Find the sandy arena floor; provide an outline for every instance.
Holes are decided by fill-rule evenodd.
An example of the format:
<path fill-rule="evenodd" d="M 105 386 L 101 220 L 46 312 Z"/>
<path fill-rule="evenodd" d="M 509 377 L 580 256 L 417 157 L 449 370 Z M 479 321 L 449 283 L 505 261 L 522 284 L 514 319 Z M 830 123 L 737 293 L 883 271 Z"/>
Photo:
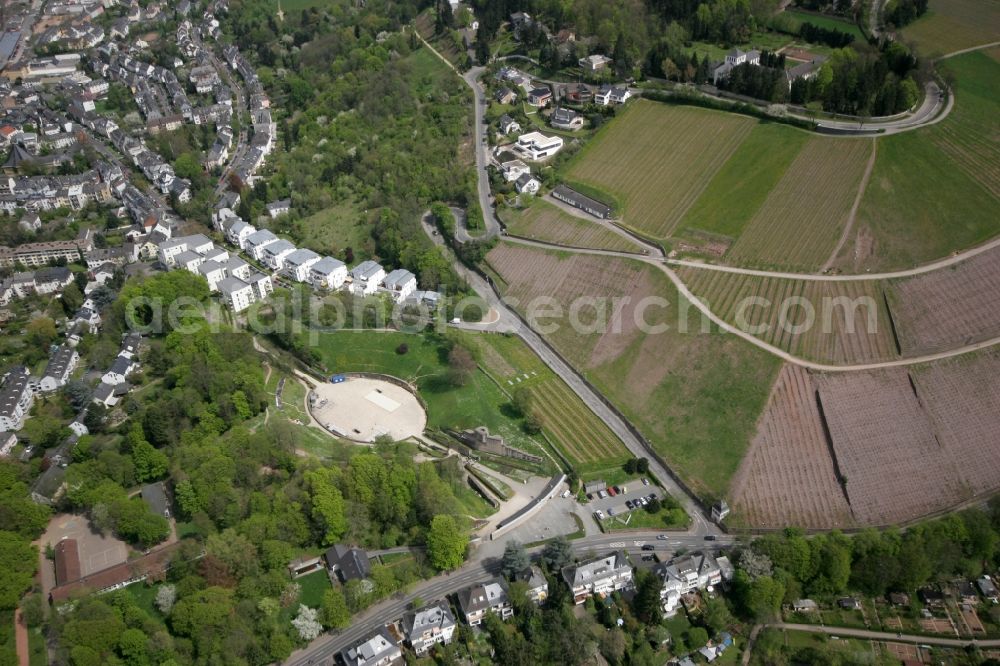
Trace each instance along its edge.
<path fill-rule="evenodd" d="M 82 576 L 86 576 L 127 561 L 128 550 L 125 543 L 111 536 L 106 536 L 93 532 L 86 517 L 67 514 L 58 514 L 51 520 L 47 529 L 40 542 L 54 546 L 63 538 L 72 538 L 77 540 Z"/>
<path fill-rule="evenodd" d="M 385 381 L 363 378 L 349 377 L 345 382 L 334 384 L 328 382 L 318 385 L 310 399 L 311 413 L 318 422 L 335 434 L 357 441 L 372 442 L 380 435 L 386 434 L 398 441 L 421 433 L 425 428 L 426 416 L 422 407 L 416 397 L 405 389 Z"/>

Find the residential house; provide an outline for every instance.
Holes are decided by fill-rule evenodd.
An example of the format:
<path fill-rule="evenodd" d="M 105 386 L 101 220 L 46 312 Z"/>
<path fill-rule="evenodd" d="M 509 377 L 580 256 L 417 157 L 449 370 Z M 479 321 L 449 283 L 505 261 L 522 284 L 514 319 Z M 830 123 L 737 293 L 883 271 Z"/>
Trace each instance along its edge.
<path fill-rule="evenodd" d="M 368 578 L 371 572 L 370 560 L 368 554 L 363 550 L 340 544 L 336 544 L 326 551 L 323 556 L 327 564 L 327 568 L 331 571 L 345 584 L 351 580 L 362 580 Z"/>
<path fill-rule="evenodd" d="M 512 160 L 500 164 L 500 171 L 506 182 L 513 182 L 525 174 L 530 174 L 530 167 L 521 160 Z"/>
<path fill-rule="evenodd" d="M 248 237 L 257 232 L 257 229 L 252 225 L 238 218 L 226 229 L 226 237 L 229 242 L 245 250 L 245 242 Z"/>
<path fill-rule="evenodd" d="M 756 50 L 745 52 L 737 48 L 732 48 L 726 55 L 724 61 L 713 70 L 713 84 L 717 85 L 720 80 L 727 78 L 733 69 L 738 66 L 745 64 L 759 67 L 761 52 Z"/>
<path fill-rule="evenodd" d="M 73 281 L 73 276 L 71 271 L 66 267 L 58 266 L 56 267 L 41 268 L 34 273 L 35 292 L 44 295 L 59 292 Z"/>
<path fill-rule="evenodd" d="M 506 620 L 513 616 L 513 607 L 508 596 L 506 585 L 500 578 L 484 583 L 479 583 L 460 590 L 456 595 L 459 607 L 468 625 L 477 626 L 481 624 L 486 614 L 491 612 L 497 615 L 501 620 Z"/>
<path fill-rule="evenodd" d="M 273 283 L 269 275 L 259 272 L 251 272 L 245 281 L 251 286 L 255 300 L 264 300 L 269 294 L 273 292 Z"/>
<path fill-rule="evenodd" d="M 617 86 L 603 85 L 594 96 L 594 102 L 599 105 L 604 106 L 615 104 L 623 104 L 629 100 L 632 96 L 630 89 L 626 86 Z"/>
<path fill-rule="evenodd" d="M 402 650 L 384 626 L 377 630 L 372 634 L 354 643 L 340 652 L 341 659 L 346 666 L 390 666 L 403 662 Z"/>
<path fill-rule="evenodd" d="M 536 195 L 541 186 L 541 182 L 529 173 L 521 175 L 515 182 L 515 187 L 518 193 L 524 193 L 530 195 Z"/>
<path fill-rule="evenodd" d="M 341 287 L 347 279 L 348 273 L 346 265 L 342 262 L 332 257 L 326 256 L 311 266 L 309 274 L 309 281 L 315 288 L 335 290 Z"/>
<path fill-rule="evenodd" d="M 861 610 L 862 606 L 860 600 L 854 597 L 843 597 L 838 599 L 837 603 L 840 608 L 846 610 Z"/>
<path fill-rule="evenodd" d="M 255 300 L 254 290 L 249 284 L 238 278 L 234 277 L 226 277 L 217 284 L 218 289 L 224 300 L 235 312 L 240 312 L 248 308 Z"/>
<path fill-rule="evenodd" d="M 112 384 L 102 382 L 95 390 L 92 397 L 92 402 L 103 405 L 108 408 L 114 407 L 128 391 L 128 383 Z"/>
<path fill-rule="evenodd" d="M 367 295 L 374 294 L 384 278 L 386 274 L 382 266 L 371 260 L 366 260 L 351 270 L 350 275 L 352 279 L 351 288 L 352 293 L 358 295 Z"/>
<path fill-rule="evenodd" d="M 529 90 L 527 96 L 528 105 L 539 107 L 543 106 L 552 100 L 552 92 L 550 88 L 546 86 L 540 86 Z"/>
<path fill-rule="evenodd" d="M 502 105 L 507 105 L 515 103 L 517 99 L 517 95 L 514 90 L 508 87 L 502 87 L 494 96 L 495 101 Z"/>
<path fill-rule="evenodd" d="M 136 359 L 120 354 L 116 358 L 107 372 L 102 377 L 102 382 L 113 385 L 125 383 L 127 376 L 137 369 L 138 363 Z"/>
<path fill-rule="evenodd" d="M 800 599 L 792 602 L 792 608 L 794 612 L 805 613 L 817 612 L 819 608 L 818 604 L 813 599 Z"/>
<path fill-rule="evenodd" d="M 721 557 L 717 560 L 710 553 L 703 551 L 688 554 L 656 567 L 653 571 L 662 578 L 661 599 L 664 612 L 668 615 L 672 615 L 679 605 L 683 595 L 715 585 L 731 578 L 732 568 L 727 558 Z"/>
<path fill-rule="evenodd" d="M 911 602 L 910 597 L 908 594 L 900 592 L 893 592 L 889 594 L 889 600 L 892 605 L 902 607 L 909 606 Z"/>
<path fill-rule="evenodd" d="M 23 367 L 17 367 L 7 372 L 0 387 L 0 431 L 10 432 L 19 430 L 23 427 L 24 419 L 28 414 L 33 404 L 34 398 L 30 375 L 27 369 Z"/>
<path fill-rule="evenodd" d="M 39 383 L 39 391 L 46 393 L 55 391 L 67 383 L 72 372 L 77 366 L 79 362 L 79 355 L 74 348 L 66 344 L 58 346 L 51 354 L 43 375 Z"/>
<path fill-rule="evenodd" d="M 291 278 L 300 283 L 308 281 L 310 274 L 310 268 L 322 258 L 310 249 L 298 249 L 284 257 L 284 263 L 283 272 Z"/>
<path fill-rule="evenodd" d="M 266 204 L 266 208 L 268 215 L 273 219 L 290 213 L 290 198 Z"/>
<path fill-rule="evenodd" d="M 209 291 L 214 292 L 218 290 L 218 284 L 224 279 L 229 276 L 227 269 L 227 263 L 223 263 L 215 260 L 210 260 L 204 262 L 198 266 L 198 273 L 208 281 Z"/>
<path fill-rule="evenodd" d="M 509 115 L 505 114 L 499 118 L 497 127 L 500 134 L 506 135 L 514 133 L 518 133 L 522 130 L 520 124 Z"/>
<path fill-rule="evenodd" d="M 268 230 L 264 229 L 255 232 L 247 236 L 244 240 L 242 247 L 253 258 L 258 261 L 262 261 L 263 250 L 268 245 L 279 241 L 278 237 Z"/>
<path fill-rule="evenodd" d="M 526 594 L 529 599 L 537 605 L 539 605 L 544 602 L 548 595 L 548 582 L 541 570 L 536 565 L 532 565 L 517 575 L 516 579 L 526 584 L 527 588 Z"/>
<path fill-rule="evenodd" d="M 553 189 L 552 194 L 553 198 L 557 199 L 582 210 L 600 219 L 610 219 L 612 215 L 612 209 L 608 206 L 595 200 L 585 196 L 575 191 L 564 185 L 560 184 Z"/>
<path fill-rule="evenodd" d="M 515 147 L 522 155 L 522 156 L 530 161 L 540 161 L 552 156 L 559 152 L 564 145 L 563 138 L 556 136 L 549 137 L 539 132 L 529 132 L 518 137 Z"/>
<path fill-rule="evenodd" d="M 189 272 L 196 273 L 200 264 L 204 262 L 204 257 L 200 254 L 190 250 L 186 250 L 177 254 L 173 258 L 173 268 L 188 270 Z"/>
<path fill-rule="evenodd" d="M 819 55 L 810 60 L 785 70 L 785 77 L 788 83 L 789 89 L 796 80 L 801 79 L 809 80 L 817 75 L 821 67 L 826 62 L 827 56 Z"/>
<path fill-rule="evenodd" d="M 584 72 L 591 73 L 596 73 L 605 69 L 613 62 L 612 59 L 604 55 L 594 54 L 579 59 L 578 64 Z"/>
<path fill-rule="evenodd" d="M 455 620 L 446 602 L 440 601 L 403 614 L 402 627 L 407 641 L 418 656 L 425 655 L 435 644 L 447 644 L 451 642 L 456 626 Z"/>
<path fill-rule="evenodd" d="M 386 276 L 383 281 L 383 286 L 390 294 L 395 302 L 401 302 L 417 289 L 417 281 L 415 275 L 406 269 L 395 269 Z"/>
<path fill-rule="evenodd" d="M 550 123 L 554 128 L 572 131 L 580 130 L 584 124 L 584 117 L 572 110 L 564 107 L 559 107 L 554 110 L 550 117 Z"/>
<path fill-rule="evenodd" d="M 590 596 L 604 597 L 615 591 L 631 588 L 633 581 L 633 571 L 625 553 L 621 550 L 610 555 L 567 566 L 562 569 L 562 577 L 572 591 L 575 604 L 581 604 Z"/>
<path fill-rule="evenodd" d="M 251 274 L 251 267 L 247 263 L 237 256 L 231 256 L 225 264 L 226 270 L 228 276 L 235 277 L 245 281 L 248 280 Z"/>
<path fill-rule="evenodd" d="M 284 265 L 284 259 L 298 248 L 288 240 L 280 239 L 273 243 L 270 243 L 263 247 L 261 257 L 264 263 L 274 271 L 280 271 Z"/>

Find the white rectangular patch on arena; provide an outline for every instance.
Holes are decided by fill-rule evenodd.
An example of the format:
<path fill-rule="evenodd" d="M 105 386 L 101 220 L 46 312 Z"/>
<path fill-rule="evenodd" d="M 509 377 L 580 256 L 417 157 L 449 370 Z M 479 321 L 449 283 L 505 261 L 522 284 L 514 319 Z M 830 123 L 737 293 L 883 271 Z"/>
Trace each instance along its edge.
<path fill-rule="evenodd" d="M 366 399 L 388 412 L 394 412 L 400 405 L 400 404 L 383 394 L 376 391 L 372 391 L 366 395 Z"/>

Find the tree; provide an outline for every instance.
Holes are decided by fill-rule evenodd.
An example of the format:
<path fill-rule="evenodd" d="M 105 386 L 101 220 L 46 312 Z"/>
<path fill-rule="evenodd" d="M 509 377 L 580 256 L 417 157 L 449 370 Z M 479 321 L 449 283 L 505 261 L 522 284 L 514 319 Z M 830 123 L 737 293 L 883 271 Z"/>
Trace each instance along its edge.
<path fill-rule="evenodd" d="M 27 340 L 33 346 L 38 348 L 47 349 L 57 337 L 57 331 L 54 320 L 46 316 L 39 316 L 31 320 L 26 327 Z"/>
<path fill-rule="evenodd" d="M 633 602 L 636 617 L 647 625 L 651 626 L 659 624 L 662 619 L 661 605 L 662 601 L 661 596 L 662 581 L 661 577 L 650 572 L 640 570 L 638 577 L 635 596 Z"/>
<path fill-rule="evenodd" d="M 65 312 L 69 317 L 77 312 L 84 302 L 84 296 L 81 290 L 74 281 L 65 287 L 61 296 L 62 305 Z"/>
<path fill-rule="evenodd" d="M 709 637 L 708 632 L 702 627 L 691 627 L 685 634 L 685 643 L 689 649 L 696 650 L 704 646 L 708 643 Z"/>
<path fill-rule="evenodd" d="M 529 567 L 530 563 L 527 552 L 522 544 L 515 540 L 507 542 L 501 562 L 501 574 L 509 580 L 513 580 L 518 574 L 524 571 Z"/>
<path fill-rule="evenodd" d="M 653 497 L 648 503 L 645 508 L 647 512 L 651 514 L 655 514 L 659 512 L 662 507 L 662 503 L 658 497 Z"/>
<path fill-rule="evenodd" d="M 446 514 L 439 514 L 434 517 L 427 535 L 427 551 L 430 562 L 436 569 L 442 570 L 454 569 L 462 565 L 468 544 L 468 537 L 459 527 L 454 517 Z"/>
<path fill-rule="evenodd" d="M 615 627 L 601 636 L 599 647 L 601 653 L 609 663 L 613 665 L 622 663 L 626 649 L 626 638 L 622 629 Z"/>
<path fill-rule="evenodd" d="M 350 612 L 348 608 L 346 599 L 342 591 L 338 588 L 326 589 L 323 596 L 321 609 L 322 611 L 322 623 L 325 627 L 339 629 L 348 625 L 350 621 Z"/>
<path fill-rule="evenodd" d="M 337 542 L 347 530 L 347 523 L 343 496 L 339 489 L 333 483 L 330 471 L 326 469 L 320 469 L 306 472 L 304 478 L 311 497 L 311 517 L 323 535 L 322 541 L 324 545 L 331 545 Z M 374 500 L 374 491 L 370 497 Z"/>
<path fill-rule="evenodd" d="M 37 551 L 27 540 L 12 532 L 0 531 L 0 610 L 14 609 L 23 592 L 30 587 L 37 563 Z"/>
<path fill-rule="evenodd" d="M 91 393 L 91 387 L 83 380 L 74 378 L 69 380 L 63 387 L 63 392 L 73 407 L 78 410 L 87 405 L 90 399 Z"/>
<path fill-rule="evenodd" d="M 703 617 L 706 626 L 715 634 L 726 630 L 733 621 L 733 618 L 725 601 L 722 597 L 709 597 L 704 600 Z"/>
<path fill-rule="evenodd" d="M 143 482 L 153 480 L 165 476 L 167 472 L 169 461 L 165 453 L 155 448 L 145 440 L 141 440 L 132 447 L 131 456 L 135 469 L 136 481 Z"/>
<path fill-rule="evenodd" d="M 308 607 L 300 604 L 296 618 L 292 620 L 292 624 L 296 629 L 301 639 L 305 641 L 311 641 L 318 637 L 322 632 L 323 627 L 317 619 L 318 614 L 317 610 Z"/>
<path fill-rule="evenodd" d="M 568 540 L 563 535 L 559 535 L 545 546 L 542 552 L 542 559 L 547 565 L 550 571 L 557 572 L 572 561 L 572 555 L 571 546 Z"/>
<path fill-rule="evenodd" d="M 477 366 L 476 362 L 470 351 L 464 347 L 456 344 L 451 350 L 448 357 L 449 369 L 448 377 L 451 384 L 458 387 L 466 385 Z"/>
<path fill-rule="evenodd" d="M 20 607 L 23 618 L 27 626 L 31 628 L 40 626 L 44 622 L 45 614 L 45 605 L 42 596 L 37 593 L 27 595 L 21 602 Z"/>
<path fill-rule="evenodd" d="M 163 584 L 158 590 L 155 599 L 155 604 L 158 610 L 164 615 L 168 615 L 172 609 L 177 599 L 176 587 L 172 584 Z"/>

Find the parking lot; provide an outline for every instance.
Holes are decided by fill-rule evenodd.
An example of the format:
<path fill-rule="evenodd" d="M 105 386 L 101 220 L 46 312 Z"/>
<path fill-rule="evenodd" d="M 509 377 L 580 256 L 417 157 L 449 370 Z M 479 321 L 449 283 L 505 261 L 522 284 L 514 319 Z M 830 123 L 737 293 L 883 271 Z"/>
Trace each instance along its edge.
<path fill-rule="evenodd" d="M 635 508 L 628 508 L 627 502 L 634 501 L 652 495 L 662 500 L 663 495 L 662 491 L 653 485 L 644 486 L 639 482 L 630 482 L 626 487 L 627 492 L 613 496 L 609 495 L 600 499 L 597 494 L 594 494 L 595 499 L 588 501 L 587 506 L 592 513 L 599 511 L 606 517 L 613 516 L 624 516 Z"/>

